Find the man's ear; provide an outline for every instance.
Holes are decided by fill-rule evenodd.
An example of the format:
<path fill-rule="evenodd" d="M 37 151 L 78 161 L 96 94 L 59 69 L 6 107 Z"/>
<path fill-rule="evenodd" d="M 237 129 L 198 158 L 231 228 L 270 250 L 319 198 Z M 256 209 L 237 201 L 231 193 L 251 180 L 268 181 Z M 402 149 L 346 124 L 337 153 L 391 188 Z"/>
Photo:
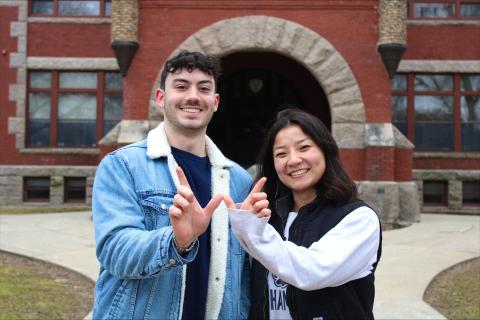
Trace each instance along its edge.
<path fill-rule="evenodd" d="M 165 92 L 161 89 L 160 88 L 156 90 L 156 100 L 159 106 L 162 108 L 164 107 L 165 96 Z"/>
<path fill-rule="evenodd" d="M 219 102 L 220 97 L 218 93 L 216 93 L 215 96 L 214 111 L 215 113 L 218 110 Z"/>

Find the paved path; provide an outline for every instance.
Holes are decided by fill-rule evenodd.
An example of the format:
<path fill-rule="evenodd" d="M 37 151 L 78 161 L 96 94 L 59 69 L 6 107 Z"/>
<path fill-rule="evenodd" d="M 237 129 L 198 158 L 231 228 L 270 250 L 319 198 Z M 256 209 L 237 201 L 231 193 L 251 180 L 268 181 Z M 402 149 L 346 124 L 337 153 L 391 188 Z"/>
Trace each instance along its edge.
<path fill-rule="evenodd" d="M 384 232 L 382 259 L 376 272 L 376 296 L 374 312 L 377 319 L 446 319 L 442 315 L 423 301 L 423 292 L 433 277 L 446 268 L 457 263 L 480 255 L 480 217 L 449 215 L 422 214 L 422 222 L 406 228 Z M 94 236 L 89 212 L 75 212 L 73 213 L 25 215 L 0 215 L 0 250 L 9 251 L 55 263 L 79 272 L 95 280 L 98 272 L 98 263 L 95 257 Z"/>

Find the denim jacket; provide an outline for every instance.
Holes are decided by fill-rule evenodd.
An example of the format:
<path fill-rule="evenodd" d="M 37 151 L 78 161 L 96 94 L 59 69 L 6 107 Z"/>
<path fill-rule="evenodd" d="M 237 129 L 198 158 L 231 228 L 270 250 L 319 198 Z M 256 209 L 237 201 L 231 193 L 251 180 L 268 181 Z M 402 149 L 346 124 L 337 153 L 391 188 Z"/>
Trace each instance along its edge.
<path fill-rule="evenodd" d="M 147 139 L 124 147 L 107 155 L 99 165 L 94 183 L 92 205 L 96 242 L 96 254 L 100 264 L 100 273 L 95 287 L 93 319 L 180 319 L 182 315 L 187 263 L 192 262 L 198 252 L 198 242 L 193 249 L 182 257 L 176 252 L 172 239 L 173 233 L 169 217 L 169 210 L 179 182 L 175 170 L 177 166 L 161 123 L 158 127 L 149 132 Z M 231 229 L 225 204 L 222 202 L 213 215 L 211 222 L 211 256 L 205 319 L 235 319 L 248 317 L 250 287 L 248 259 Z M 225 157 L 207 136 L 206 149 L 212 168 L 212 195 L 220 193 L 230 194 L 235 202 L 242 202 L 247 195 L 251 184 L 251 179 L 247 172 L 238 165 Z"/>

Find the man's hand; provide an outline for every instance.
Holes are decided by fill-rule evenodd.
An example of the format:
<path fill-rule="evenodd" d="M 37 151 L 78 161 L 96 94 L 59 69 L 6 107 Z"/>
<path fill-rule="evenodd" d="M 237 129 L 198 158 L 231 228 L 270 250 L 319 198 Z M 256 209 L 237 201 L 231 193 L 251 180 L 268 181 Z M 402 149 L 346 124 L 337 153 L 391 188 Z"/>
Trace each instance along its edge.
<path fill-rule="evenodd" d="M 180 167 L 176 167 L 176 172 L 179 179 L 180 185 L 177 190 L 177 194 L 173 197 L 173 205 L 169 210 L 170 219 L 173 229 L 176 242 L 179 247 L 186 248 L 206 230 L 214 211 L 219 205 L 223 199 L 223 195 L 216 195 L 211 199 L 205 208 L 202 208 L 195 197 L 190 187 L 186 177 L 183 171 Z"/>
<path fill-rule="evenodd" d="M 267 179 L 263 176 L 255 185 L 247 197 L 242 204 L 240 208 L 242 210 L 246 210 L 250 211 L 254 213 L 259 217 L 268 217 L 272 214 L 270 209 L 268 209 L 269 203 L 267 199 L 267 194 L 261 191 Z M 235 204 L 231 197 L 227 195 L 224 195 L 224 200 L 228 208 L 232 209 L 236 208 Z"/>

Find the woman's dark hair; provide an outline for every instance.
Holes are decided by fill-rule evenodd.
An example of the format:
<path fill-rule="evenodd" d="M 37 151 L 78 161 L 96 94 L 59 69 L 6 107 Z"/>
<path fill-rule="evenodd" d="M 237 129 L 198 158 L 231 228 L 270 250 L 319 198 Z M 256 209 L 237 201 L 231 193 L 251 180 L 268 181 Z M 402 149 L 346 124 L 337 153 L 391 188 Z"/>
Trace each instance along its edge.
<path fill-rule="evenodd" d="M 280 198 L 291 192 L 279 179 L 274 167 L 273 148 L 275 139 L 279 131 L 291 125 L 298 125 L 306 135 L 310 137 L 314 142 L 322 151 L 324 155 L 326 167 L 323 175 L 316 185 L 317 197 L 335 206 L 342 205 L 351 201 L 357 199 L 357 190 L 355 185 L 344 169 L 340 159 L 338 147 L 333 137 L 321 120 L 310 114 L 299 109 L 289 108 L 279 112 L 273 122 L 267 135 L 258 157 L 257 164 L 259 165 L 256 180 L 264 176 L 268 178 L 264 189 L 272 206 L 276 199 Z"/>
<path fill-rule="evenodd" d="M 163 91 L 165 88 L 165 84 L 168 73 L 173 73 L 180 70 L 184 68 L 190 72 L 191 72 L 195 69 L 198 69 L 212 76 L 216 85 L 218 77 L 220 76 L 221 71 L 221 67 L 219 59 L 215 56 L 211 55 L 207 55 L 199 52 L 190 52 L 184 50 L 175 56 L 166 61 L 161 74 L 160 81 L 160 87 Z"/>

